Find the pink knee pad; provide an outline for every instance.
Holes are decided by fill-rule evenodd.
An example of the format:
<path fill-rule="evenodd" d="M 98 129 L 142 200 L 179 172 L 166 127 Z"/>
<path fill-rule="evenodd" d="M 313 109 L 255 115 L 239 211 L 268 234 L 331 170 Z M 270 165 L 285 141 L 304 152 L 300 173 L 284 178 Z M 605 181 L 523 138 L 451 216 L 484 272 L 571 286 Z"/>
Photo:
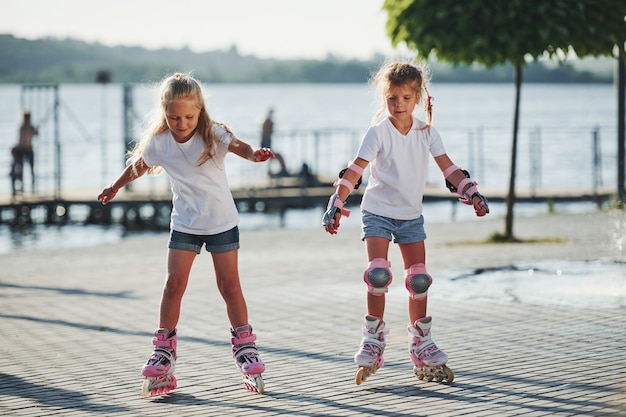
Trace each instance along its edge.
<path fill-rule="evenodd" d="M 425 298 L 427 295 L 428 289 L 432 283 L 432 277 L 428 274 L 424 263 L 417 263 L 412 265 L 407 269 L 405 271 L 405 281 L 406 287 L 412 299 L 416 299 Z"/>
<path fill-rule="evenodd" d="M 391 264 L 386 259 L 380 258 L 375 258 L 368 264 L 368 268 L 364 273 L 364 281 L 368 287 L 368 292 L 376 296 L 380 296 L 388 291 L 387 287 L 391 284 L 392 280 Z"/>

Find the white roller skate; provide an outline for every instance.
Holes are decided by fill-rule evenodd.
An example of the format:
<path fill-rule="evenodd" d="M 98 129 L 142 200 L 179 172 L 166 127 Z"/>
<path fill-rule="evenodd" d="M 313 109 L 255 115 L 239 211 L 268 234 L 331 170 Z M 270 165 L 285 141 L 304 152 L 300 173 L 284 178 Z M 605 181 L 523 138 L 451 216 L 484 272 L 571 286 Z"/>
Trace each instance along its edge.
<path fill-rule="evenodd" d="M 354 355 L 354 360 L 358 367 L 355 377 L 355 382 L 358 386 L 371 375 L 375 374 L 377 370 L 383 366 L 384 362 L 383 356 L 385 345 L 385 324 L 383 320 L 374 316 L 366 315 L 364 325 L 362 330 L 363 334 L 359 351 Z"/>
<path fill-rule="evenodd" d="M 176 356 L 176 346 L 177 342 L 176 329 L 171 330 L 161 328 L 156 330 L 152 341 L 154 349 L 150 357 L 142 370 L 142 374 L 145 378 L 142 388 L 143 397 L 147 397 L 166 394 L 176 388 L 176 379 L 174 375 Z"/>
<path fill-rule="evenodd" d="M 438 382 L 446 381 L 450 384 L 454 379 L 454 374 L 451 369 L 446 366 L 448 358 L 447 354 L 440 350 L 431 338 L 430 331 L 433 319 L 429 316 L 416 321 L 413 326 L 408 326 L 409 338 L 409 352 L 414 365 L 413 371 L 416 377 L 420 380 L 425 379 L 430 382 L 434 379 Z"/>
<path fill-rule="evenodd" d="M 249 324 L 231 330 L 232 337 L 231 340 L 233 357 L 237 366 L 243 374 L 243 383 L 246 389 L 262 394 L 264 391 L 264 382 L 262 377 L 262 373 L 266 369 L 258 354 L 258 351 L 255 345 L 256 336 L 252 332 L 252 328 Z"/>

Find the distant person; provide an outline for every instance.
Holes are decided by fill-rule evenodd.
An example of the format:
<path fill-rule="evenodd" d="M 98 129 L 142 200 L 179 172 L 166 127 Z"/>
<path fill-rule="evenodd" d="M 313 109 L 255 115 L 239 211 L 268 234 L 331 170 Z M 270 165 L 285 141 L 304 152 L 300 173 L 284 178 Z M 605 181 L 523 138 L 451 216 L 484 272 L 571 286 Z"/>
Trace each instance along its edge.
<path fill-rule="evenodd" d="M 261 148 L 271 148 L 272 144 L 272 135 L 274 131 L 273 112 L 273 108 L 270 108 L 267 113 L 265 118 L 262 124 L 261 133 Z"/>
<path fill-rule="evenodd" d="M 342 206 L 359 182 L 365 168 L 370 165 L 369 179 L 362 201 L 362 230 L 361 237 L 364 241 L 368 263 L 363 278 L 367 286 L 367 313 L 364 318 L 363 335 L 360 347 L 354 358 L 358 367 L 355 379 L 356 384 L 362 383 L 384 363 L 383 356 L 385 345 L 385 294 L 392 281 L 392 271 L 388 256 L 390 241 L 398 244 L 403 261 L 404 281 L 409 294 L 408 307 L 409 355 L 414 365 L 414 373 L 419 378 L 453 381 L 454 374 L 446 365 L 449 356 L 439 349 L 431 337 L 432 318 L 426 315 L 428 289 L 433 281 L 425 266 L 425 235 L 422 202 L 427 178 L 429 155 L 433 157 L 442 172 L 449 189 L 459 194 L 462 202 L 473 206 L 477 216 L 485 216 L 489 211 L 486 199 L 478 192 L 475 181 L 471 180 L 468 173 L 454 164 L 446 153 L 440 135 L 432 126 L 432 99 L 428 94 L 426 68 L 407 63 L 385 63 L 371 79 L 383 104 L 373 120 L 374 125 L 365 133 L 355 158 L 336 182 L 336 191 L 330 198 L 322 223 L 327 233 L 336 234 L 339 228 L 341 216 L 349 213 Z M 427 117 L 426 123 L 412 115 L 416 107 L 423 100 Z M 386 111 L 386 116 L 379 122 L 378 117 Z"/>
<path fill-rule="evenodd" d="M 10 171 L 10 175 L 12 188 L 12 196 L 15 197 L 18 192 L 23 192 L 23 163 L 21 154 L 17 146 L 14 146 L 11 150 L 11 155 L 12 159 Z"/>
<path fill-rule="evenodd" d="M 154 350 L 142 370 L 145 380 L 143 390 L 145 396 L 165 394 L 177 387 L 174 371 L 177 354 L 177 329 L 182 301 L 193 262 L 203 246 L 211 253 L 218 288 L 225 302 L 227 315 L 231 325 L 232 354 L 236 364 L 244 375 L 244 386 L 250 390 L 263 392 L 264 386 L 261 374 L 265 369 L 255 346 L 256 337 L 248 320 L 248 311 L 241 287 L 238 266 L 239 232 L 239 216 L 227 180 L 224 164 L 228 151 L 252 162 L 263 162 L 275 156 L 269 148 L 255 149 L 235 136 L 228 127 L 210 118 L 199 82 L 188 74 L 176 73 L 164 78 L 160 85 L 160 101 L 153 111 L 149 126 L 130 154 L 128 165 L 111 185 L 103 189 L 97 198 L 105 205 L 112 200 L 121 188 L 147 173 L 159 173 L 163 170 L 169 174 L 173 194 L 170 232 L 167 260 L 167 276 L 162 294 L 158 324 L 153 340 Z M 205 371 L 211 373 L 210 360 Z"/>
<path fill-rule="evenodd" d="M 301 187 L 311 187 L 319 185 L 319 182 L 315 174 L 311 170 L 307 163 L 303 163 L 300 171 L 298 175 L 299 181 Z"/>
<path fill-rule="evenodd" d="M 272 136 L 274 132 L 274 125 L 273 116 L 274 110 L 270 107 L 261 126 L 261 148 L 272 148 Z M 282 155 L 277 152 L 275 154 L 275 159 L 279 162 L 280 166 L 280 171 L 277 173 L 272 173 L 270 170 L 269 175 L 272 177 L 283 177 L 289 175 Z"/>
<path fill-rule="evenodd" d="M 17 146 L 12 149 L 13 162 L 12 175 L 12 185 L 15 196 L 16 186 L 16 182 L 20 181 L 23 190 L 23 173 L 25 162 L 30 166 L 32 192 L 35 192 L 35 171 L 34 162 L 33 139 L 38 134 L 38 130 L 31 122 L 31 113 L 28 111 L 24 111 L 22 123 L 19 129 Z"/>

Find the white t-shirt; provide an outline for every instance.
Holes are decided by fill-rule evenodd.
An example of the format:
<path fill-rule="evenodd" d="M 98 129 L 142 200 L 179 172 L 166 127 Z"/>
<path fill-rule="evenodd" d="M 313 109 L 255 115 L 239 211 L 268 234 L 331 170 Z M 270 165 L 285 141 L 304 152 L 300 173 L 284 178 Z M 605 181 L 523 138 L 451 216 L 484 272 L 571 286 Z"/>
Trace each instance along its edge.
<path fill-rule="evenodd" d="M 217 134 L 217 138 L 214 157 L 197 167 L 197 161 L 205 148 L 200 135 L 196 134 L 185 143 L 176 143 L 170 131 L 154 136 L 142 155 L 147 166 L 159 165 L 169 174 L 173 196 L 173 208 L 171 216 L 171 230 L 198 235 L 210 235 L 220 233 L 231 229 L 239 223 L 239 216 L 228 183 L 223 162 L 232 138 L 221 126 L 214 124 L 213 129 Z"/>
<path fill-rule="evenodd" d="M 425 123 L 414 117 L 412 127 L 406 135 L 402 135 L 393 125 L 388 118 L 369 128 L 362 140 L 357 156 L 370 162 L 370 175 L 361 206 L 363 210 L 382 216 L 400 220 L 409 220 L 418 218 L 422 213 L 422 202 L 428 171 L 429 154 L 436 157 L 446 153 L 439 133 L 432 127 L 424 129 Z"/>

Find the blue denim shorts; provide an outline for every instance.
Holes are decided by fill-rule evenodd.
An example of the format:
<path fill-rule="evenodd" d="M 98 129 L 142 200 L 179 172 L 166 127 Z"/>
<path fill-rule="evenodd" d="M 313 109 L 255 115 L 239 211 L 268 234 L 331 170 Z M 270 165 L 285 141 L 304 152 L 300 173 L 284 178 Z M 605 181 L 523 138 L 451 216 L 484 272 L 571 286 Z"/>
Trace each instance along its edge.
<path fill-rule="evenodd" d="M 424 220 L 423 216 L 410 220 L 398 220 L 374 214 L 363 210 L 362 213 L 362 227 L 361 240 L 370 237 L 382 237 L 394 242 L 398 244 L 409 244 L 423 241 L 427 238 L 424 228 Z"/>
<path fill-rule="evenodd" d="M 226 252 L 239 249 L 239 230 L 237 225 L 235 227 L 227 231 L 213 235 L 194 235 L 182 232 L 171 230 L 168 244 L 168 248 L 175 249 L 194 251 L 199 255 L 204 244 L 208 252 Z"/>

